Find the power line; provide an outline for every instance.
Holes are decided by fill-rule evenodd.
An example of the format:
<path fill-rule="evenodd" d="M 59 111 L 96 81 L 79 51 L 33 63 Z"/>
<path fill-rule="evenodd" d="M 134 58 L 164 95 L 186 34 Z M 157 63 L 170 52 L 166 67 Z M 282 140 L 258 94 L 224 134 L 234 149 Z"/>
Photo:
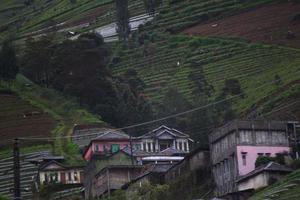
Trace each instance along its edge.
<path fill-rule="evenodd" d="M 300 100 L 298 101 L 296 101 L 292 103 L 282 106 L 275 110 L 271 110 L 271 111 L 261 115 L 263 117 L 267 116 L 275 112 L 277 112 L 281 110 L 289 107 L 300 102 Z"/>
<path fill-rule="evenodd" d="M 152 120 L 145 122 L 137 124 L 127 126 L 120 128 L 112 129 L 115 131 L 119 131 L 134 128 L 147 125 L 174 118 L 191 113 L 207 108 L 211 106 L 217 105 L 226 101 L 239 97 L 244 95 L 244 93 L 239 93 L 241 94 L 234 95 L 228 98 L 210 103 L 203 106 L 198 107 L 182 112 L 166 116 L 158 119 Z M 21 137 L 18 139 L 23 140 L 49 140 L 60 139 L 73 138 L 77 138 L 87 136 L 92 136 L 100 134 L 98 133 L 91 133 L 91 134 L 62 136 L 54 137 L 40 137 L 42 138 L 34 137 L 30 138 L 26 137 Z M 272 84 L 276 82 L 276 80 L 273 80 L 273 81 L 263 84 L 258 87 L 253 89 L 253 91 L 259 90 L 267 85 L 268 85 Z M 298 74 L 299 74 L 300 71 L 296 71 L 298 72 L 291 74 L 294 76 Z"/>

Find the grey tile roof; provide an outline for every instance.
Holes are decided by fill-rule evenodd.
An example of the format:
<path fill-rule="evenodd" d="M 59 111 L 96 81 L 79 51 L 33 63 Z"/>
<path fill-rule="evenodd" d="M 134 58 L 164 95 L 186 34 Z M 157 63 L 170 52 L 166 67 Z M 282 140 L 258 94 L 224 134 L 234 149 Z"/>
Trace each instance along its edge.
<path fill-rule="evenodd" d="M 254 170 L 245 175 L 240 177 L 237 181 L 238 182 L 242 181 L 253 176 L 265 171 L 282 172 L 290 172 L 294 171 L 290 168 L 283 165 L 281 165 L 275 162 L 270 162 L 264 165 L 260 166 Z"/>

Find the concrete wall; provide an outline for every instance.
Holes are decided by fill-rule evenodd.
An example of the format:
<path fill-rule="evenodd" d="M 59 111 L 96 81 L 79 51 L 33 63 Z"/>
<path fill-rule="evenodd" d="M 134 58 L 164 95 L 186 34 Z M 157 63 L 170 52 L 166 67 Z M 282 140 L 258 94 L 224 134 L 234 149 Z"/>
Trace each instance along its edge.
<path fill-rule="evenodd" d="M 110 193 L 110 190 L 121 189 L 121 188 L 124 184 L 128 183 L 139 175 L 141 174 L 142 168 L 138 167 L 140 168 L 108 168 L 102 171 L 95 179 L 94 186 L 95 190 L 94 197 L 99 197 L 103 195 L 106 192 Z"/>
<path fill-rule="evenodd" d="M 271 178 L 277 180 L 281 179 L 285 174 L 286 173 L 272 172 L 265 171 L 247 179 L 242 181 L 238 183 L 238 191 L 242 191 L 252 189 L 259 189 L 259 188 L 268 186 Z"/>
<path fill-rule="evenodd" d="M 177 164 L 166 172 L 165 176 L 166 182 L 170 182 L 180 176 L 184 176 L 186 174 L 199 169 L 204 169 L 209 167 L 210 165 L 209 151 L 198 151 L 198 152 L 191 154 L 193 155 L 188 155 L 185 159 Z"/>
<path fill-rule="evenodd" d="M 130 156 L 129 156 L 124 153 L 120 151 L 120 152 L 117 153 L 109 157 L 105 156 L 101 156 L 93 157 L 92 158 L 87 164 L 86 168 L 84 170 L 84 175 L 85 199 L 90 199 L 95 192 L 95 188 L 93 187 L 93 183 L 94 177 L 97 173 L 109 165 L 131 165 L 131 160 Z"/>
<path fill-rule="evenodd" d="M 266 155 L 270 154 L 271 157 L 275 157 L 277 153 L 289 152 L 291 148 L 287 147 L 282 147 L 262 146 L 237 146 L 237 151 L 238 169 L 238 174 L 241 175 L 239 176 L 244 175 L 254 170 L 255 168 L 255 162 L 259 155 L 257 155 L 262 153 L 262 154 Z M 243 153 L 246 158 L 246 163 L 243 163 L 243 157 L 242 159 Z"/>

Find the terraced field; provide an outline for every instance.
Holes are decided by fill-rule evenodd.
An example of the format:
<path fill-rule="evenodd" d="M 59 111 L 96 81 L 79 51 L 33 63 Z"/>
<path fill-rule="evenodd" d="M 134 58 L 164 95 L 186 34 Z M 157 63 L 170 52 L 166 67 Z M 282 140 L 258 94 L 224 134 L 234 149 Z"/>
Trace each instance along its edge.
<path fill-rule="evenodd" d="M 251 200 L 259 200 L 263 199 L 276 200 L 296 200 L 300 199 L 300 170 L 298 169 L 281 180 L 259 192 L 257 192 L 254 196 L 249 199 Z"/>
<path fill-rule="evenodd" d="M 169 39 L 159 41 L 153 44 L 151 54 L 144 55 L 143 47 L 137 48 L 124 53 L 120 62 L 111 66 L 114 74 L 119 75 L 123 73 L 128 69 L 132 68 L 137 70 L 139 75 L 146 84 L 145 94 L 153 101 L 161 101 L 166 91 L 170 87 L 175 87 L 190 100 L 192 97 L 191 93 L 195 86 L 188 77 L 192 74 L 200 79 L 203 74 L 208 82 L 214 89 L 214 93 L 213 98 L 220 93 L 226 79 L 238 79 L 245 93 L 245 98 L 240 98 L 236 106 L 240 111 L 244 110 L 257 100 L 268 94 L 276 90 L 277 86 L 274 82 L 274 76 L 277 75 L 282 79 L 283 85 L 291 81 L 299 79 L 300 67 L 300 51 L 296 49 L 292 49 L 274 46 L 270 46 L 218 39 L 182 36 L 169 36 Z M 254 90 L 264 84 L 266 86 L 257 91 Z"/>
<path fill-rule="evenodd" d="M 19 0 L 9 1 L 11 0 L 6 0 L 0 3 L 2 9 L 0 9 L 0 33 L 2 30 L 1 36 L 3 37 L 9 33 L 9 29 L 17 30 L 16 31 L 19 37 L 43 33 L 48 33 L 60 29 L 64 29 L 69 27 L 78 26 L 78 31 L 86 30 L 103 25 L 109 24 L 115 20 L 115 6 L 112 0 L 84 0 L 76 1 L 76 3 L 70 3 L 70 0 L 65 0 L 61 1 L 57 0 L 41 0 L 35 1 L 30 5 L 25 5 L 23 1 Z M 129 8 L 131 16 L 134 16 L 145 13 L 143 2 L 139 0 L 129 0 Z"/>
<path fill-rule="evenodd" d="M 13 96 L 5 96 L 1 97 L 0 101 L 7 106 L 0 106 L 0 126 L 0 135 L 6 138 L 25 137 L 29 141 L 25 144 L 31 144 L 30 141 L 37 141 L 35 140 L 30 140 L 29 137 L 39 137 L 71 135 L 74 124 L 95 123 L 103 123 L 99 116 L 90 113 L 79 106 L 74 99 L 69 98 L 54 90 L 43 88 L 33 83 L 21 75 L 18 75 L 16 79 L 13 83 L 7 83 L 1 80 L 0 87 L 3 90 L 10 90 L 21 97 Z M 59 154 L 64 154 L 64 145 L 67 144 L 68 140 L 57 139 L 54 143 L 54 151 Z M 4 141 L 0 141 L 1 147 L 9 141 L 2 140 Z M 39 140 L 36 142 L 40 143 L 43 142 Z M 48 142 L 48 140 L 44 140 L 44 142 Z"/>
<path fill-rule="evenodd" d="M 40 109 L 31 105 L 30 103 L 22 99 L 16 94 L 8 94 L 2 93 L 0 96 L 0 105 L 1 103 L 0 112 L 0 135 L 1 139 L 3 139 L 1 144 L 1 148 L 5 147 L 5 144 L 3 140 L 7 140 L 22 136 L 34 137 L 43 136 L 51 136 L 51 131 L 53 130 L 57 123 L 49 114 L 45 113 Z"/>
<path fill-rule="evenodd" d="M 236 15 L 218 20 L 213 20 L 208 23 L 197 25 L 186 30 L 183 32 L 192 35 L 209 36 L 218 37 L 241 38 L 252 41 L 265 43 L 286 45 L 291 47 L 300 48 L 300 18 L 300 3 L 290 2 L 279 3 L 265 6 L 248 12 L 244 12 Z"/>
<path fill-rule="evenodd" d="M 20 170 L 21 176 L 21 189 L 23 190 L 28 189 L 28 191 L 21 191 L 22 199 L 26 200 L 30 200 L 34 198 L 33 197 L 32 189 L 34 186 L 34 182 L 36 181 L 38 170 L 38 166 L 29 162 L 30 160 L 49 155 L 49 152 L 45 151 L 44 152 L 40 152 L 25 154 L 21 154 L 20 157 L 20 166 L 21 166 Z M 7 158 L 3 159 L 0 160 L 0 194 L 4 196 L 8 197 L 12 199 L 14 194 L 10 192 L 10 189 L 13 188 L 13 160 L 12 156 Z"/>

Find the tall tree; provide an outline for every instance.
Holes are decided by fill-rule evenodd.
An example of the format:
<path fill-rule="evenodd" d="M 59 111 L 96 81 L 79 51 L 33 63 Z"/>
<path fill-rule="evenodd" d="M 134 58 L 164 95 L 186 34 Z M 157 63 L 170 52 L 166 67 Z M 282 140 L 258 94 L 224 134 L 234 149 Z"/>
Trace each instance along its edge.
<path fill-rule="evenodd" d="M 22 60 L 23 72 L 27 77 L 34 81 L 34 82 L 47 87 L 50 85 L 52 80 L 54 76 L 54 70 L 52 57 L 54 53 L 54 47 L 53 38 L 49 36 L 45 36 L 38 40 L 30 39 L 29 38 L 26 42 L 26 46 L 25 53 Z"/>
<path fill-rule="evenodd" d="M 19 70 L 17 63 L 16 54 L 14 49 L 10 41 L 9 40 L 5 40 L 7 41 L 4 41 L 0 54 L 0 78 L 4 80 L 10 80 L 15 79 L 17 74 Z"/>
<path fill-rule="evenodd" d="M 153 16 L 158 8 L 162 3 L 162 0 L 143 0 L 144 2 L 144 6 L 149 15 L 152 15 Z"/>
<path fill-rule="evenodd" d="M 127 41 L 129 37 L 130 32 L 130 28 L 129 19 L 130 18 L 128 8 L 128 0 L 115 0 L 116 6 L 116 16 L 117 32 L 120 40 Z"/>

